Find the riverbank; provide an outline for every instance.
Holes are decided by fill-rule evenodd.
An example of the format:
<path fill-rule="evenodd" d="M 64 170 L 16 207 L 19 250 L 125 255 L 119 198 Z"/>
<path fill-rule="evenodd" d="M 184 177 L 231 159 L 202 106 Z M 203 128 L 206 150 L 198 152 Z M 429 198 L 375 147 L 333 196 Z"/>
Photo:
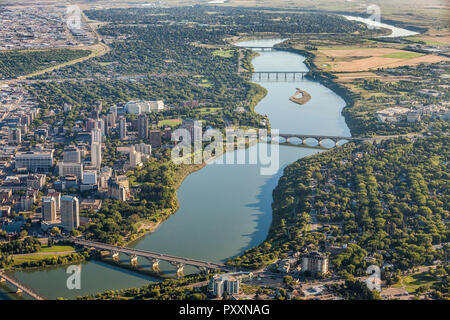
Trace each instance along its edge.
<path fill-rule="evenodd" d="M 156 222 L 150 221 L 147 219 L 143 219 L 137 222 L 135 226 L 136 226 L 138 230 L 136 234 L 132 235 L 125 241 L 125 245 L 127 246 L 138 240 L 143 237 L 155 231 L 160 225 L 164 221 L 178 210 L 180 204 L 177 195 L 175 194 L 176 207 L 172 208 L 166 208 L 165 213 L 163 210 L 159 214 L 163 217 Z M 200 164 L 184 165 L 180 165 L 180 168 L 177 169 L 174 179 L 174 188 L 176 193 L 178 189 L 186 178 L 191 174 L 203 168 L 207 164 L 204 162 Z"/>

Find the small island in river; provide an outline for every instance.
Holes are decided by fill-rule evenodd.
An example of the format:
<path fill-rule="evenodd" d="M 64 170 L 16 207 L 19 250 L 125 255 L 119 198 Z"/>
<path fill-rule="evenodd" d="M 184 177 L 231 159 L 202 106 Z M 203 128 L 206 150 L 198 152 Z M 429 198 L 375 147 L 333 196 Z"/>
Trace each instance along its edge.
<path fill-rule="evenodd" d="M 295 103 L 302 105 L 308 102 L 311 98 L 310 94 L 309 94 L 305 91 L 298 88 L 295 94 L 289 98 L 289 100 Z M 298 95 L 302 94 L 301 95 L 301 96 Z"/>

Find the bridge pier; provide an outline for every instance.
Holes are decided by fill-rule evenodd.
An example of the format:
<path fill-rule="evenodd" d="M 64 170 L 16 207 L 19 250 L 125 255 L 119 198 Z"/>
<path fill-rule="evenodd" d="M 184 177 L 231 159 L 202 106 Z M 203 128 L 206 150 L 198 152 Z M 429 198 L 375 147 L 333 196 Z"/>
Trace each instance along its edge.
<path fill-rule="evenodd" d="M 200 267 L 198 268 L 202 274 L 209 274 L 210 270 L 209 268 L 205 267 Z"/>
<path fill-rule="evenodd" d="M 131 255 L 130 264 L 133 266 L 137 266 L 138 262 L 138 256 L 136 255 Z"/>
<path fill-rule="evenodd" d="M 151 263 L 152 269 L 152 270 L 156 272 L 160 270 L 159 267 L 159 265 L 160 259 L 155 258 L 151 258 L 147 257 L 147 260 Z"/>
<path fill-rule="evenodd" d="M 119 252 L 115 251 L 114 250 L 111 254 L 112 258 L 114 261 L 118 261 L 119 259 Z"/>
<path fill-rule="evenodd" d="M 23 293 L 23 290 L 19 288 L 17 288 L 16 294 L 20 294 L 19 295 Z"/>
<path fill-rule="evenodd" d="M 184 264 L 183 263 L 175 262 L 170 262 L 170 264 L 171 264 L 177 268 L 177 275 L 183 275 Z"/>

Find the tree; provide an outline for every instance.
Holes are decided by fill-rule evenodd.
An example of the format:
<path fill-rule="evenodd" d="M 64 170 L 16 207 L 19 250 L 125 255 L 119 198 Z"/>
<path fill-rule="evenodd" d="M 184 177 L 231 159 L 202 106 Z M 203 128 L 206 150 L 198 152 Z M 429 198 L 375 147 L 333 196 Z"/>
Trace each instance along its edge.
<path fill-rule="evenodd" d="M 54 235 L 61 234 L 61 230 L 57 227 L 56 226 L 52 228 L 50 232 L 53 236 Z"/>

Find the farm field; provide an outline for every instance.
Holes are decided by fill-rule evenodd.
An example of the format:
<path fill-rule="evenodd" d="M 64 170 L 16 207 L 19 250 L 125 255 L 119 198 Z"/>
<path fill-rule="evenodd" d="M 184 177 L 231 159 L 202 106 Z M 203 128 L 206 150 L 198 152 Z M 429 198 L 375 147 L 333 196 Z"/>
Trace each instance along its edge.
<path fill-rule="evenodd" d="M 354 72 L 375 70 L 379 68 L 391 68 L 409 65 L 416 65 L 422 63 L 435 63 L 450 60 L 449 58 L 428 54 L 424 54 L 402 50 L 389 48 L 363 48 L 354 46 L 353 48 L 347 47 L 343 48 L 339 47 L 333 48 L 319 48 L 317 57 L 316 58 L 317 64 L 327 71 L 340 72 Z"/>

